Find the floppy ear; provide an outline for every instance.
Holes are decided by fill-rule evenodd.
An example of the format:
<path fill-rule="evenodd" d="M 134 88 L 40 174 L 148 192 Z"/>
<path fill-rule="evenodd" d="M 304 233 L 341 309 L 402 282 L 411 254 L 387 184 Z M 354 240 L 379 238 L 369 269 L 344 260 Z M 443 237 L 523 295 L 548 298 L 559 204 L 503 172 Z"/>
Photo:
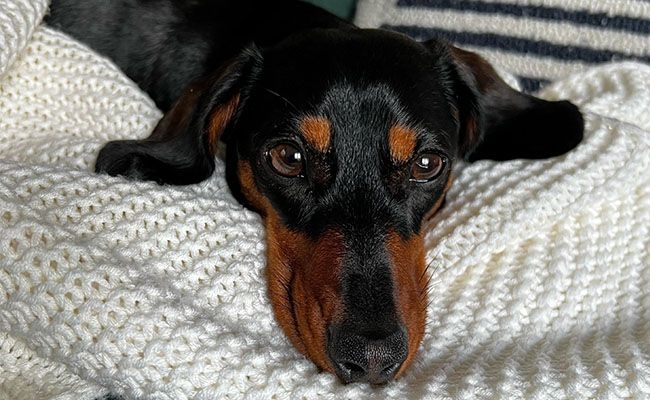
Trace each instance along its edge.
<path fill-rule="evenodd" d="M 95 167 L 96 172 L 115 176 L 119 175 L 138 180 L 152 180 L 162 184 L 170 184 L 181 185 L 199 182 L 210 176 L 214 169 L 214 157 L 219 139 L 236 117 L 237 111 L 242 106 L 247 93 L 261 64 L 261 54 L 255 48 L 246 50 L 212 75 L 189 86 L 168 112 L 162 118 L 150 136 L 143 140 L 126 140 L 109 142 L 99 152 Z"/>
<path fill-rule="evenodd" d="M 460 124 L 460 156 L 470 161 L 481 159 L 506 160 L 519 158 L 534 159 L 542 159 L 564 154 L 579 144 L 583 136 L 584 123 L 582 115 L 575 105 L 567 101 L 546 101 L 514 90 L 503 81 L 488 62 L 476 54 L 450 46 L 450 54 L 460 80 L 455 90 L 458 103 Z"/>

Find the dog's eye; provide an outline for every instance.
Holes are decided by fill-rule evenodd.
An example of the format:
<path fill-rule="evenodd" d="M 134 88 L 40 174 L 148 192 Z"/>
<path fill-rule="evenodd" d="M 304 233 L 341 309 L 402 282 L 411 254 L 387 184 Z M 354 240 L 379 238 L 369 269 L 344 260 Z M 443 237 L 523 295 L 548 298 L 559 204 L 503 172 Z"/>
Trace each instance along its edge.
<path fill-rule="evenodd" d="M 410 180 L 416 182 L 428 182 L 439 176 L 443 171 L 445 164 L 445 159 L 440 155 L 433 153 L 422 153 L 416 158 L 411 167 L 411 175 Z"/>
<path fill-rule="evenodd" d="M 283 143 L 274 147 L 267 152 L 269 163 L 274 171 L 283 176 L 290 177 L 296 177 L 301 176 L 304 170 L 304 161 L 302 153 L 297 148 L 292 145 L 287 143 Z"/>

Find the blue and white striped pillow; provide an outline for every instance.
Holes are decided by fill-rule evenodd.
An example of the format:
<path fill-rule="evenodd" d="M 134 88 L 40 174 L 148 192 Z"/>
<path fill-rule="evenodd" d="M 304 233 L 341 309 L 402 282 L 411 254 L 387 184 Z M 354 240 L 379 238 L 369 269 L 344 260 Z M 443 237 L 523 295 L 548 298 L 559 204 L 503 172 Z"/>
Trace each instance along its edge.
<path fill-rule="evenodd" d="M 383 27 L 406 33 L 418 39 L 437 37 L 445 38 L 466 49 L 478 52 L 497 65 L 516 74 L 525 90 L 535 91 L 548 82 L 581 71 L 587 66 L 607 61 L 631 59 L 650 63 L 650 0 L 360 0 L 357 8 L 356 23 L 363 27 Z"/>

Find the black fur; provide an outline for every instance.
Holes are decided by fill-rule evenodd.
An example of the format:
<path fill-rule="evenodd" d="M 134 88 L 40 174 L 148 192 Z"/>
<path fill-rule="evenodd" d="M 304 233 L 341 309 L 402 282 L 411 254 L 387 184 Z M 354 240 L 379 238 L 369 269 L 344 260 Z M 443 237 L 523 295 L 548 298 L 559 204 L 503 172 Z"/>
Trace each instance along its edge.
<path fill-rule="evenodd" d="M 420 232 L 424 215 L 443 197 L 454 162 L 459 158 L 480 159 L 546 158 L 562 154 L 579 144 L 584 124 L 579 110 L 569 102 L 549 102 L 516 92 L 503 83 L 484 60 L 436 39 L 423 43 L 389 31 L 359 29 L 316 8 L 297 1 L 277 1 L 53 0 L 48 22 L 82 40 L 110 57 L 168 113 L 148 140 L 109 142 L 98 155 L 96 171 L 171 184 L 191 184 L 207 178 L 214 170 L 214 152 L 209 137 L 216 111 L 237 104 L 219 137 L 227 144 L 226 166 L 228 181 L 234 195 L 244 204 L 251 205 L 241 189 L 238 170 L 241 160 L 250 164 L 256 184 L 288 228 L 315 239 L 333 226 L 344 235 L 346 248 L 341 275 L 341 291 L 346 309 L 345 322 L 331 329 L 332 343 L 346 339 L 350 344 L 362 336 L 391 337 L 394 354 L 403 353 L 406 339 L 397 312 L 391 275 L 392 262 L 385 246 L 386 236 L 393 231 L 406 240 Z M 426 152 L 438 154 L 446 161 L 439 177 L 423 184 L 409 179 L 412 160 L 401 166 L 391 162 L 386 132 L 395 124 L 407 125 L 417 132 L 416 154 Z M 305 155 L 306 175 L 301 178 L 287 178 L 271 171 L 266 154 L 272 146 L 282 142 L 292 143 Z M 331 122 L 332 140 L 330 152 L 320 153 L 303 142 L 296 122 L 305 115 L 322 115 Z"/>
<path fill-rule="evenodd" d="M 102 397 L 94 399 L 96 400 L 124 400 L 124 398 L 122 397 L 111 394 L 108 394 Z"/>
<path fill-rule="evenodd" d="M 206 0 L 52 0 L 47 23 L 81 40 L 97 51 L 109 57 L 132 79 L 151 96 L 161 110 L 167 111 L 189 84 L 213 72 L 217 67 L 238 54 L 244 47 L 253 42 L 262 47 L 274 44 L 296 31 L 317 27 L 348 28 L 349 24 L 309 4 L 288 0 L 261 1 L 255 0 L 222 1 Z"/>

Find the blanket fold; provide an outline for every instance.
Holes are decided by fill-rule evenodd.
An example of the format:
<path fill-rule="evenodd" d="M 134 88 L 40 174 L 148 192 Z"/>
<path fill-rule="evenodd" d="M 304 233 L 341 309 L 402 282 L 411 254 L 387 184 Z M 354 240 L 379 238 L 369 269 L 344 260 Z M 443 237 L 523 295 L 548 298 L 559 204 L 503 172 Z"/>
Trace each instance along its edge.
<path fill-rule="evenodd" d="M 322 374 L 290 345 L 274 321 L 264 282 L 264 233 L 259 217 L 240 206 L 229 193 L 220 161 L 213 177 L 198 185 L 174 187 L 96 175 L 91 171 L 98 148 L 108 140 L 147 136 L 161 115 L 149 98 L 107 60 L 56 31 L 38 24 L 46 10 L 46 1 L 0 0 L 0 399 L 89 400 L 111 392 L 129 399 L 314 398 L 564 398 L 568 399 L 650 397 L 650 157 L 650 67 L 634 63 L 608 64 L 556 82 L 541 94 L 548 99 L 570 98 L 586 113 L 587 128 L 584 143 L 565 156 L 543 161 L 480 162 L 460 165 L 446 207 L 431 221 L 426 240 L 432 278 L 426 335 L 416 362 L 403 379 L 378 389 L 359 384 L 343 386 L 332 375 Z"/>

